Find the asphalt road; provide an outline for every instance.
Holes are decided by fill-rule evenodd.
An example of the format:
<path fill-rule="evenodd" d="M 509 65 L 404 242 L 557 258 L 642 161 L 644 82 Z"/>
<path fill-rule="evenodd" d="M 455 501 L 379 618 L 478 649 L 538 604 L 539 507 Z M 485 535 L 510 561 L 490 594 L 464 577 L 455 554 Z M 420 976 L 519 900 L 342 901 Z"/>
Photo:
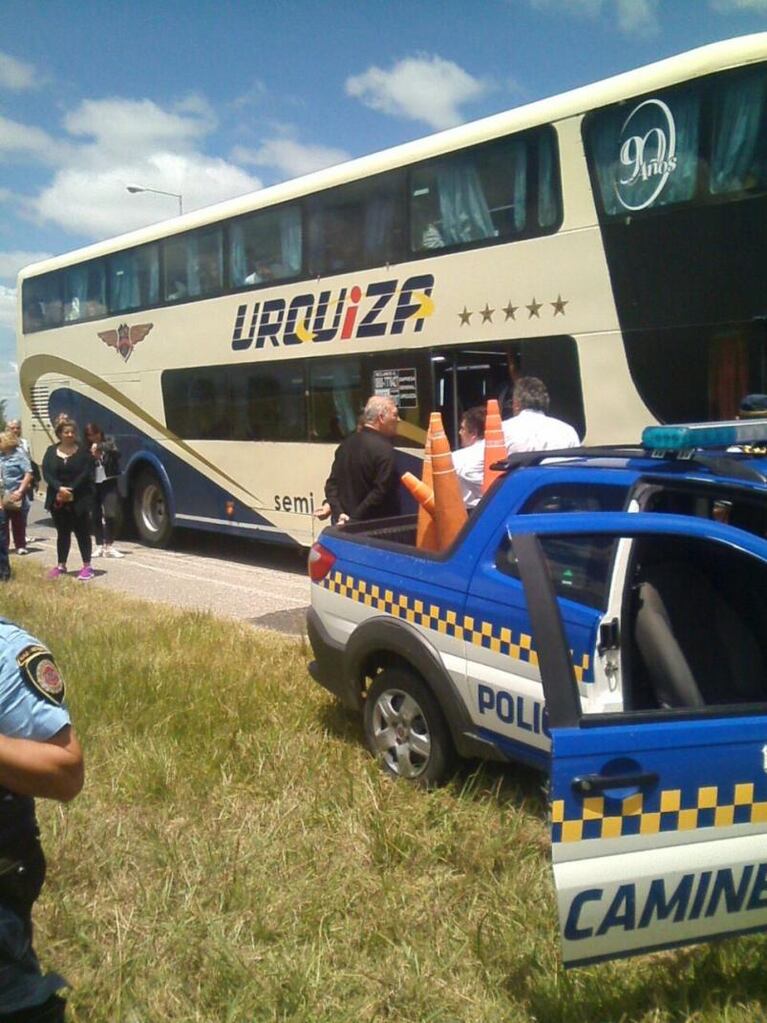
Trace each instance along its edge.
<path fill-rule="evenodd" d="M 96 579 L 84 584 L 97 589 L 110 590 L 182 608 L 204 610 L 289 634 L 299 635 L 304 631 L 305 613 L 309 603 L 309 583 L 304 552 L 202 532 L 181 530 L 174 534 L 172 548 L 164 550 L 148 548 L 130 539 L 120 540 L 116 545 L 126 556 L 121 559 L 93 559 Z M 40 501 L 35 501 L 30 511 L 28 526 L 28 560 L 40 562 L 41 572 L 56 564 L 55 530 Z M 73 579 L 81 565 L 74 537 L 68 567 Z M 12 551 L 10 556 L 12 568 L 18 558 Z"/>

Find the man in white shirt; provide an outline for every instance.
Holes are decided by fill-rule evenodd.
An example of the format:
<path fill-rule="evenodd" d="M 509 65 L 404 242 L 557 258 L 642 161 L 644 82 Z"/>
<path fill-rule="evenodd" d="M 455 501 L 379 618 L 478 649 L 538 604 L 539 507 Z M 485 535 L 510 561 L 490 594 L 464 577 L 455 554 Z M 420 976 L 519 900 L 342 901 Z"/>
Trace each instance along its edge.
<path fill-rule="evenodd" d="M 512 400 L 513 417 L 502 422 L 507 454 L 546 450 L 556 450 L 580 446 L 580 441 L 576 432 L 571 426 L 563 421 L 547 415 L 549 407 L 549 394 L 542 381 L 534 377 L 521 377 L 515 383 Z"/>
<path fill-rule="evenodd" d="M 463 501 L 467 508 L 472 509 L 479 503 L 484 475 L 484 462 L 485 446 L 484 439 L 486 409 L 482 407 L 474 407 L 464 412 L 459 430 L 459 436 L 462 447 L 453 453 L 453 463 L 460 483 Z"/>

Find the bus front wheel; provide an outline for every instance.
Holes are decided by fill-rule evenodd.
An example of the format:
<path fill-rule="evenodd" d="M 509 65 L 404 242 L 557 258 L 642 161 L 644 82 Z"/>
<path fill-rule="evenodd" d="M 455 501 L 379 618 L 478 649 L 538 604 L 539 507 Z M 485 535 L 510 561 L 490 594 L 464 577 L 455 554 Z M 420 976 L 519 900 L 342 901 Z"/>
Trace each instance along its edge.
<path fill-rule="evenodd" d="M 133 515 L 139 537 L 143 543 L 155 547 L 165 547 L 170 539 L 172 529 L 165 490 L 157 475 L 151 470 L 145 469 L 139 474 L 133 489 Z"/>

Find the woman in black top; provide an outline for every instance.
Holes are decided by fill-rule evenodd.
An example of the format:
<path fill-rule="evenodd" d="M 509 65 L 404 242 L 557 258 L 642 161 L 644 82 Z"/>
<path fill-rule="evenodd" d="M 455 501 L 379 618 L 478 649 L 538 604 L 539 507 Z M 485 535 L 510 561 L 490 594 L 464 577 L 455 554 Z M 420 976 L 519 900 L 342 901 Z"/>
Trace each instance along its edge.
<path fill-rule="evenodd" d="M 87 423 L 84 429 L 85 444 L 90 452 L 92 460 L 94 487 L 92 513 L 92 525 L 95 542 L 95 546 L 92 553 L 93 558 L 102 557 L 123 558 L 123 553 L 113 546 L 116 518 L 119 508 L 119 499 L 117 491 L 117 483 L 120 470 L 120 454 L 112 437 L 106 436 L 96 423 Z"/>
<path fill-rule="evenodd" d="M 92 459 L 89 451 L 79 443 L 76 424 L 70 418 L 60 418 L 55 427 L 55 432 L 59 440 L 45 451 L 42 467 L 43 477 L 48 486 L 45 504 L 45 508 L 50 511 L 57 533 L 57 552 L 58 564 L 48 572 L 48 577 L 54 579 L 66 573 L 66 564 L 71 544 L 71 536 L 74 531 L 84 566 L 76 578 L 81 581 L 87 581 L 95 577 L 91 565 L 90 512 L 93 492 L 92 471 Z"/>

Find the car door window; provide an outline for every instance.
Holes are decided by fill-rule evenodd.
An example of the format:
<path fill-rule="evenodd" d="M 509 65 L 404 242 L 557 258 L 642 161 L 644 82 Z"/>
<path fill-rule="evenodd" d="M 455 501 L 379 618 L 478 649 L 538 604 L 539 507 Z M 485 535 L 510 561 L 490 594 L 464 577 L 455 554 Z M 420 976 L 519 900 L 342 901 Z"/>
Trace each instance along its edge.
<path fill-rule="evenodd" d="M 561 536 L 540 538 L 547 569 L 557 595 L 602 610 L 606 605 L 610 566 L 615 543 L 611 537 L 596 536 Z M 502 542 L 496 555 L 496 568 L 504 574 L 519 579 L 519 571 L 511 539 L 508 535 Z"/>
<path fill-rule="evenodd" d="M 599 609 L 604 609 L 606 605 L 610 566 L 616 542 L 607 536 L 546 536 L 541 541 L 548 571 L 557 595 Z M 620 511 L 624 507 L 627 491 L 624 486 L 560 483 L 543 487 L 536 491 L 522 507 L 522 514 L 561 513 Z M 495 557 L 496 567 L 501 573 L 519 579 L 519 571 L 510 538 L 513 534 L 513 522 L 508 525 L 508 535 L 503 538 Z"/>
<path fill-rule="evenodd" d="M 683 537 L 646 537 L 636 540 L 624 607 L 624 655 L 630 694 L 628 705 L 634 709 L 700 708 L 767 701 L 767 567 L 764 562 L 734 548 Z"/>

